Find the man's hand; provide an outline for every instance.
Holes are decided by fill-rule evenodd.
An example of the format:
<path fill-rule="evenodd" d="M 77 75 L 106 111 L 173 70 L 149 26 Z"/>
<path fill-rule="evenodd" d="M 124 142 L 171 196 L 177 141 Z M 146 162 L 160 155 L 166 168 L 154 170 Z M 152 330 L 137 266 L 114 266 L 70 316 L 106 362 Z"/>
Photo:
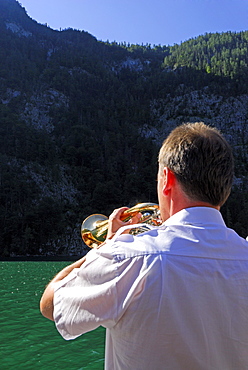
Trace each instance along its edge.
<path fill-rule="evenodd" d="M 136 215 L 126 222 L 122 221 L 121 216 L 122 215 L 124 211 L 128 209 L 128 207 L 122 207 L 113 211 L 111 215 L 109 216 L 108 225 L 108 230 L 106 238 L 106 240 L 112 238 L 118 230 L 121 227 L 138 223 L 141 217 L 142 217 L 141 213 L 137 213 L 137 215 Z M 124 231 L 127 232 L 129 231 Z"/>

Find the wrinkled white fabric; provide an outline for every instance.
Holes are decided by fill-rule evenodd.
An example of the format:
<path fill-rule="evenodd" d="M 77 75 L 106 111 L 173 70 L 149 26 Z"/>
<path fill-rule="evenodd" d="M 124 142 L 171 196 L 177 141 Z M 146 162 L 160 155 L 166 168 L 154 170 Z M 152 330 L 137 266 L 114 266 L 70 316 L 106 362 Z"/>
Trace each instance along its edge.
<path fill-rule="evenodd" d="M 85 263 L 56 285 L 54 300 L 54 318 L 58 330 L 65 339 L 73 339 L 101 325 L 106 328 L 106 349 L 105 370 L 140 370 L 221 370 L 248 369 L 248 242 L 226 227 L 220 213 L 215 209 L 204 207 L 196 207 L 183 210 L 174 215 L 161 226 L 136 236 L 125 234 L 118 236 L 100 248 L 91 250 L 87 255 Z"/>

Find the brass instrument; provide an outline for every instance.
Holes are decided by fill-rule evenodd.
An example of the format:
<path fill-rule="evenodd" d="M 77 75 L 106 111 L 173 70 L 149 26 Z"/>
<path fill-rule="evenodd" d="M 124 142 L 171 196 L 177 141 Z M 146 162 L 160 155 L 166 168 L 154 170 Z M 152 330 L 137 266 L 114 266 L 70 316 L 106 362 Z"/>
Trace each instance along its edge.
<path fill-rule="evenodd" d="M 108 217 L 104 215 L 100 214 L 94 214 L 87 217 L 83 222 L 81 228 L 81 233 L 84 243 L 88 246 L 92 248 L 96 247 L 105 241 L 108 229 Z M 122 221 L 126 222 L 139 213 L 142 214 L 141 218 L 138 223 L 144 223 L 152 225 L 157 226 L 161 224 L 159 209 L 158 205 L 154 203 L 140 203 L 135 206 L 125 210 L 121 216 Z M 135 234 L 145 231 L 145 228 L 141 226 L 142 227 L 133 229 L 130 233 Z"/>

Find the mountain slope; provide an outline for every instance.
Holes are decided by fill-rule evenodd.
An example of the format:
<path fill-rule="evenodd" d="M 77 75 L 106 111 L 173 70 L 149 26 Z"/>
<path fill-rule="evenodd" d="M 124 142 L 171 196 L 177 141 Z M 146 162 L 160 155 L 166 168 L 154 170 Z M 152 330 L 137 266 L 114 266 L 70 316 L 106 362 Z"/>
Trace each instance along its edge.
<path fill-rule="evenodd" d="M 0 0 L 0 184 L 0 220 L 1 228 L 0 245 L 4 255 L 34 255 L 83 254 L 85 249 L 80 236 L 80 224 L 85 217 L 94 212 L 99 212 L 109 215 L 114 207 L 149 201 L 156 202 L 156 188 L 157 152 L 161 142 L 172 128 L 183 122 L 200 120 L 220 128 L 234 147 L 237 168 L 233 195 L 222 211 L 227 223 L 244 236 L 248 235 L 247 154 L 248 133 L 247 118 L 248 105 L 247 84 L 247 32 L 239 33 L 208 34 L 174 47 L 163 46 L 112 44 L 100 42 L 86 32 L 69 29 L 61 31 L 55 31 L 29 18 L 24 8 L 16 0 Z"/>

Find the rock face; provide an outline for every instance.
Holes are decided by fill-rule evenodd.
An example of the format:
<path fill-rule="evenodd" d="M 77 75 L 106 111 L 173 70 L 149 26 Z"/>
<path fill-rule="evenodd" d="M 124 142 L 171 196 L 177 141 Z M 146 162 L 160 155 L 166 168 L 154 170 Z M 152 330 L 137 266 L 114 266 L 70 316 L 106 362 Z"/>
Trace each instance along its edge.
<path fill-rule="evenodd" d="M 50 113 L 50 109 L 53 108 L 59 109 L 62 108 L 66 109 L 68 106 L 69 99 L 62 93 L 51 88 L 44 91 L 31 96 L 31 98 L 27 101 L 25 105 L 24 110 L 20 115 L 21 119 L 22 119 L 28 124 L 33 125 L 36 129 L 43 130 L 49 133 L 53 132 L 54 127 L 51 117 Z"/>
<path fill-rule="evenodd" d="M 15 23 L 9 22 L 4 23 L 6 24 L 6 28 L 10 30 L 14 33 L 15 33 L 19 36 L 22 37 L 20 36 L 28 37 L 32 36 L 32 33 L 26 30 L 21 26 Z"/>
<path fill-rule="evenodd" d="M 207 93 L 206 89 L 198 91 L 193 91 L 183 94 L 179 92 L 176 97 L 171 97 L 169 93 L 166 99 L 155 100 L 151 102 L 151 112 L 156 122 L 157 122 L 158 138 L 161 137 L 161 133 L 167 134 L 172 128 L 183 122 L 191 122 L 202 121 L 207 124 L 215 126 L 225 134 L 229 142 L 236 147 L 248 142 L 248 126 L 247 122 L 248 102 L 248 95 L 242 95 L 234 97 L 225 97 Z"/>

